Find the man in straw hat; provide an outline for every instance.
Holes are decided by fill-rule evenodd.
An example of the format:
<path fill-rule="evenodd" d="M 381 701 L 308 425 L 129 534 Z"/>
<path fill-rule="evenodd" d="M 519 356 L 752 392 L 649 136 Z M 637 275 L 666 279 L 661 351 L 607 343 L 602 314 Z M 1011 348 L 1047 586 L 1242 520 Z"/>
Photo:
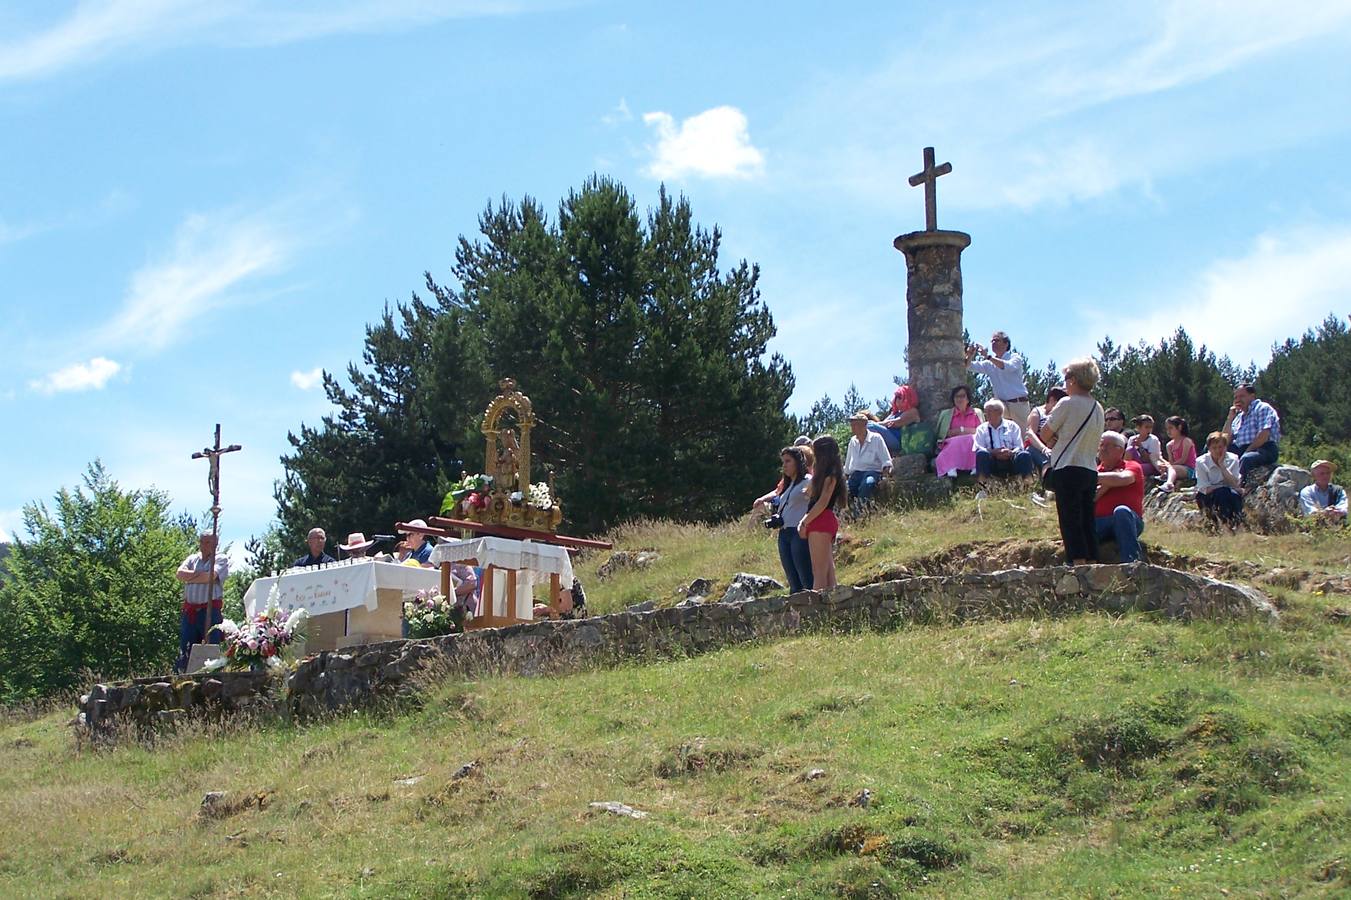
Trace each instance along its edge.
<path fill-rule="evenodd" d="M 1331 480 L 1335 472 L 1335 464 L 1328 459 L 1319 459 L 1313 463 L 1310 470 L 1313 477 L 1313 483 L 1302 489 L 1299 495 L 1302 512 L 1305 517 L 1312 517 L 1328 525 L 1343 525 L 1347 521 L 1348 501 L 1346 490 L 1338 485 L 1332 484 Z"/>
<path fill-rule="evenodd" d="M 347 553 L 350 558 L 362 558 L 368 555 L 369 548 L 373 546 L 376 541 L 367 539 L 363 532 L 353 532 L 348 535 L 347 542 L 339 545 L 339 549 Z"/>

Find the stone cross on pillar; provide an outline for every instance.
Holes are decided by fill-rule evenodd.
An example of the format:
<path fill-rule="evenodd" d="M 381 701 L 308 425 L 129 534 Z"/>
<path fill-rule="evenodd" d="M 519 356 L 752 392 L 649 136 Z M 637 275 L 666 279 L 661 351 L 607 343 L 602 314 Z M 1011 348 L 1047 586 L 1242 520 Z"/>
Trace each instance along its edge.
<path fill-rule="evenodd" d="M 908 179 L 909 185 L 913 187 L 924 184 L 925 192 L 926 231 L 937 231 L 936 200 L 936 178 L 952 172 L 952 165 L 947 162 L 935 167 L 935 151 L 933 147 L 926 147 L 923 151 L 924 169 Z"/>
<path fill-rule="evenodd" d="M 963 339 L 963 296 L 960 254 L 971 242 L 970 235 L 957 231 L 938 230 L 936 219 L 935 179 L 952 171 L 951 163 L 934 166 L 934 149 L 924 148 L 924 170 L 908 180 L 912 186 L 925 185 L 926 230 L 907 233 L 894 238 L 893 246 L 905 254 L 907 265 L 907 306 L 909 382 L 918 394 L 921 415 L 925 421 L 934 422 L 939 411 L 949 406 L 949 395 L 952 388 L 966 381 L 965 349 Z"/>

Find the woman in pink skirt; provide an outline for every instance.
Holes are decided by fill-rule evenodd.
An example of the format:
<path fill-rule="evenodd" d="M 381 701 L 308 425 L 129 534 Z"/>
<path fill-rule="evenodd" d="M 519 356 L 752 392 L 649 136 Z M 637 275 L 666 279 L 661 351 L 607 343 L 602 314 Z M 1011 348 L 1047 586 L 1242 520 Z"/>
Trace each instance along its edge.
<path fill-rule="evenodd" d="M 972 408 L 968 389 L 964 384 L 953 388 L 950 396 L 952 407 L 944 410 L 938 416 L 936 432 L 939 438 L 940 450 L 934 464 L 936 473 L 941 477 L 954 477 L 960 472 L 974 472 L 976 467 L 976 456 L 973 442 L 975 433 L 984 420 L 981 410 Z"/>

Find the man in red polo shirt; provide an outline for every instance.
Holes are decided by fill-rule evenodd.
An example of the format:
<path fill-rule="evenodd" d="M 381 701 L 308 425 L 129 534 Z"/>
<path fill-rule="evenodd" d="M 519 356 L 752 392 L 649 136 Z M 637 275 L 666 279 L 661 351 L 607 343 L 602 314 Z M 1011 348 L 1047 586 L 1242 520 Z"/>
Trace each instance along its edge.
<path fill-rule="evenodd" d="M 1140 463 L 1125 458 L 1126 438 L 1118 432 L 1107 431 L 1102 434 L 1098 450 L 1098 481 L 1095 506 L 1096 525 L 1099 542 L 1113 540 L 1118 544 L 1121 563 L 1135 562 L 1140 559 L 1139 536 L 1144 529 L 1143 508 L 1145 481 Z"/>

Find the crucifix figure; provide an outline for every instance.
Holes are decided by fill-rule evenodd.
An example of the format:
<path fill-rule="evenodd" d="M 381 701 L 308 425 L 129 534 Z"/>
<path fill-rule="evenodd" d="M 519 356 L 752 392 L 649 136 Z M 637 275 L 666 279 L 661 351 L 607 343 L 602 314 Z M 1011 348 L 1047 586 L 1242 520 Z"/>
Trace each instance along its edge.
<path fill-rule="evenodd" d="M 233 444 L 225 447 L 221 447 L 221 425 L 216 423 L 214 445 L 192 454 L 192 459 L 207 459 L 209 464 L 208 483 L 212 499 L 212 505 L 210 511 L 212 515 L 212 532 L 216 537 L 208 563 L 208 571 L 212 574 L 207 589 L 207 606 L 203 619 L 202 643 L 207 644 L 211 628 L 211 608 L 215 587 L 215 560 L 216 548 L 219 544 L 220 484 L 220 458 L 223 454 L 242 450 L 241 445 Z"/>
<path fill-rule="evenodd" d="M 936 213 L 936 178 L 952 172 L 952 167 L 949 161 L 935 167 L 935 151 L 933 147 L 926 147 L 923 151 L 924 169 L 908 179 L 909 185 L 913 187 L 923 183 L 925 187 L 925 199 L 926 231 L 938 231 Z"/>

